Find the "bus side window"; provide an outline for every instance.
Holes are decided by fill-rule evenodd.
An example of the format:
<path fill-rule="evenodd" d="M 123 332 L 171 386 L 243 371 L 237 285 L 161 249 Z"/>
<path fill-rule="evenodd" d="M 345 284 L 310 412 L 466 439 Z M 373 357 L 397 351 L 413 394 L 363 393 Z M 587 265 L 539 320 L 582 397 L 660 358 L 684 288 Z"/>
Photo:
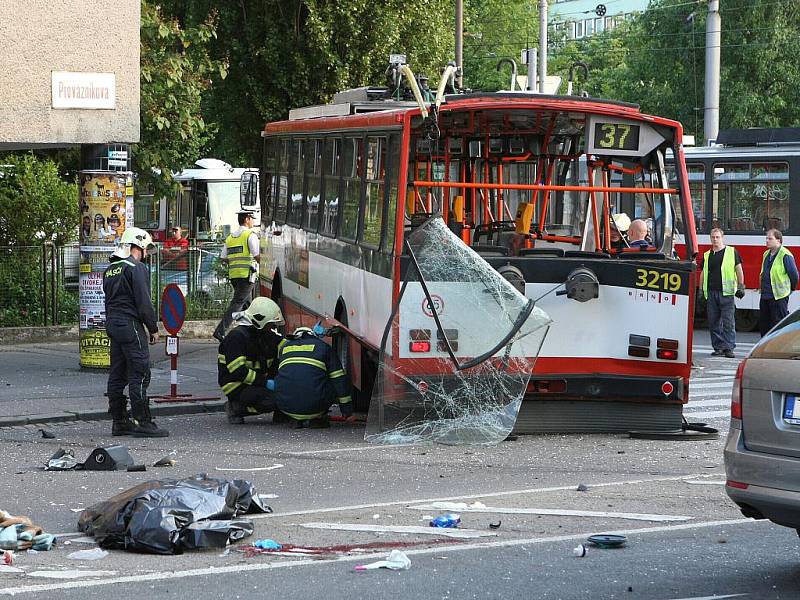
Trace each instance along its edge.
<path fill-rule="evenodd" d="M 386 191 L 385 180 L 385 170 L 387 139 L 383 137 L 368 137 L 367 142 L 366 167 L 366 187 L 363 224 L 363 243 L 376 247 L 380 245 L 383 226 L 383 217 Z"/>
<path fill-rule="evenodd" d="M 273 139 L 265 139 L 265 147 L 264 162 L 262 168 L 263 175 L 260 182 L 262 186 L 261 194 L 261 221 L 265 224 L 269 224 L 271 220 L 274 201 L 277 196 L 277 185 L 278 179 L 276 162 L 278 158 L 276 151 L 280 143 Z"/>
<path fill-rule="evenodd" d="M 349 241 L 355 241 L 357 234 L 358 216 L 360 204 L 361 181 L 363 142 L 363 138 L 345 138 L 344 142 L 343 165 L 343 191 L 342 198 L 344 205 L 341 212 L 340 237 Z"/>
<path fill-rule="evenodd" d="M 287 222 L 292 225 L 300 226 L 302 219 L 304 183 L 305 148 L 308 143 L 300 140 L 293 140 L 291 148 L 291 164 L 290 193 L 289 206 L 287 218 Z"/>
<path fill-rule="evenodd" d="M 337 221 L 339 205 L 340 165 L 341 140 L 336 138 L 327 138 L 324 143 L 323 161 L 324 183 L 324 205 L 320 230 L 325 235 L 336 236 Z"/>
<path fill-rule="evenodd" d="M 309 231 L 316 232 L 318 227 L 318 218 L 322 187 L 322 167 L 323 159 L 322 155 L 323 143 L 321 139 L 307 141 L 306 163 L 306 187 L 304 196 L 305 212 L 303 219 L 304 221 L 304 228 Z"/>
<path fill-rule="evenodd" d="M 398 205 L 404 200 L 400 197 L 399 182 L 400 150 L 400 136 L 396 134 L 392 134 L 389 138 L 389 142 L 386 174 L 388 191 L 388 209 L 386 214 L 387 232 L 386 242 L 384 245 L 385 250 L 390 253 L 394 250 L 397 213 Z M 404 211 L 400 211 L 401 216 Z"/>
<path fill-rule="evenodd" d="M 274 219 L 279 224 L 283 224 L 286 220 L 288 197 L 288 181 L 290 149 L 290 140 L 280 140 L 279 154 L 276 158 L 277 169 L 275 203 L 275 208 Z"/>

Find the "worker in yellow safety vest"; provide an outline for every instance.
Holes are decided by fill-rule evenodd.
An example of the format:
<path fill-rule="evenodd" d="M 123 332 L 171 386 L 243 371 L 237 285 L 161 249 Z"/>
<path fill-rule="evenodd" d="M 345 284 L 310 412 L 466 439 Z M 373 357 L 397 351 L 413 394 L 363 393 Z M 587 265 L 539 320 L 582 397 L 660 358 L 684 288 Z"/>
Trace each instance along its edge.
<path fill-rule="evenodd" d="M 233 295 L 225 312 L 213 335 L 217 340 L 221 342 L 233 321 L 233 313 L 241 311 L 244 305 L 252 296 L 253 288 L 258 276 L 258 259 L 260 247 L 258 234 L 251 229 L 253 222 L 253 213 L 246 211 L 238 212 L 238 222 L 240 227 L 226 238 L 220 257 L 228 266 L 228 277 L 233 289 Z"/>
<path fill-rule="evenodd" d="M 797 287 L 799 276 L 794 257 L 782 244 L 782 233 L 776 229 L 769 229 L 766 235 L 767 250 L 763 253 L 760 280 L 759 328 L 762 337 L 768 332 L 782 319 L 788 315 L 788 303 L 791 292 Z"/>
<path fill-rule="evenodd" d="M 713 350 L 711 355 L 733 358 L 736 343 L 735 330 L 735 297 L 744 298 L 744 277 L 741 258 L 735 247 L 724 245 L 724 232 L 719 228 L 713 228 L 710 233 L 711 249 L 705 252 L 700 266 L 702 270 L 702 291 L 707 303 L 708 324 Z"/>

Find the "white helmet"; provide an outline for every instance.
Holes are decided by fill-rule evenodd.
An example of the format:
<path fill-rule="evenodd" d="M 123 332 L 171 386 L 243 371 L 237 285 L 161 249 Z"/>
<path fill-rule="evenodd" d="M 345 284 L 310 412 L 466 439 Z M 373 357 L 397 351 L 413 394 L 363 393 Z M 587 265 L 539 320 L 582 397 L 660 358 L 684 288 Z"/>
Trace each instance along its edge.
<path fill-rule="evenodd" d="M 298 338 L 305 334 L 306 335 L 311 335 L 316 336 L 316 334 L 312 328 L 301 326 L 302 327 L 297 327 L 294 331 L 293 335 Z"/>
<path fill-rule="evenodd" d="M 279 307 L 273 300 L 263 297 L 259 297 L 254 299 L 247 309 L 243 313 L 254 327 L 258 329 L 262 329 L 268 324 L 283 325 L 284 321 L 282 313 Z"/>
<path fill-rule="evenodd" d="M 146 231 L 142 229 L 134 227 L 127 227 L 122 235 L 118 247 L 113 251 L 112 255 L 124 259 L 129 258 L 131 246 L 136 246 L 144 250 L 154 244 L 151 235 Z"/>

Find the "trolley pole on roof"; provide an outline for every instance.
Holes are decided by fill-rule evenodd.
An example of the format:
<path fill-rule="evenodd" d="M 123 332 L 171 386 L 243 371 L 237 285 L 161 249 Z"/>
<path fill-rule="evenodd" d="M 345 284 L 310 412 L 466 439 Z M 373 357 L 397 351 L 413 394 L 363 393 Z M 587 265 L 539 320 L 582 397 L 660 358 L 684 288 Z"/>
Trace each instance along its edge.
<path fill-rule="evenodd" d="M 548 38 L 548 4 L 547 0 L 540 0 L 539 29 L 540 46 L 539 53 L 539 93 L 544 95 L 545 89 L 545 80 L 547 73 L 547 60 Z"/>
<path fill-rule="evenodd" d="M 457 70 L 456 75 L 456 87 L 461 88 L 463 84 L 463 0 L 455 0 L 455 58 Z"/>
<path fill-rule="evenodd" d="M 721 21 L 719 10 L 719 0 L 708 0 L 708 13 L 706 27 L 705 83 L 704 116 L 704 134 L 706 145 L 711 140 L 716 140 L 719 130 L 719 110 L 720 76 Z"/>

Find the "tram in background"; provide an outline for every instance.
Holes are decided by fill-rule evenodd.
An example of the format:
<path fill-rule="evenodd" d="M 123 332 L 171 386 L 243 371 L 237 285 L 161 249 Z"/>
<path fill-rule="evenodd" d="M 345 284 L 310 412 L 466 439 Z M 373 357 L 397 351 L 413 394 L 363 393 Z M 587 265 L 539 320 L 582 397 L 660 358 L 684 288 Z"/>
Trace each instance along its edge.
<path fill-rule="evenodd" d="M 437 95 L 438 110 L 411 96 L 421 82 L 408 76 L 408 91 L 394 80 L 388 88 L 362 88 L 335 95 L 333 104 L 290 111 L 290 119 L 264 126 L 264 159 L 260 175 L 262 220 L 261 293 L 280 301 L 289 328 L 331 315 L 346 328 L 333 340 L 353 383 L 362 410 L 368 400 L 382 336 L 410 261 L 403 244 L 406 236 L 433 215 L 441 215 L 450 229 L 553 319 L 530 380 L 517 423 L 519 431 L 624 431 L 632 429 L 679 429 L 690 377 L 697 247 L 679 123 L 642 114 L 635 105 L 605 100 L 511 92 L 458 94 Z M 614 247 L 612 214 L 626 208 L 651 218 L 653 246 L 644 250 Z M 397 360 L 446 357 L 442 344 L 402 343 L 410 338 L 400 330 Z M 688 223 L 683 260 L 674 255 L 674 217 L 678 213 Z M 676 183 L 667 184 L 665 156 L 669 149 L 679 158 Z M 413 315 L 399 315 L 401 330 L 429 315 L 424 306 Z M 458 310 L 458 297 L 440 299 L 447 310 Z M 563 294 L 563 284 L 578 282 L 578 293 Z"/>
<path fill-rule="evenodd" d="M 699 257 L 710 247 L 709 233 L 712 228 L 719 227 L 725 232 L 725 243 L 737 248 L 742 258 L 746 288 L 745 298 L 736 300 L 737 311 L 736 318 L 737 329 L 748 331 L 758 329 L 759 277 L 763 253 L 766 249 L 765 236 L 768 229 L 774 228 L 783 232 L 783 245 L 800 260 L 800 128 L 757 128 L 721 131 L 714 146 L 685 148 L 685 161 L 693 204 L 694 222 L 699 243 Z M 800 291 L 794 290 L 789 299 L 789 311 L 800 307 Z M 704 302 L 698 302 L 698 312 L 704 316 Z M 683 246 L 678 244 L 678 252 L 685 257 Z M 671 168 L 673 182 L 675 170 Z"/>

